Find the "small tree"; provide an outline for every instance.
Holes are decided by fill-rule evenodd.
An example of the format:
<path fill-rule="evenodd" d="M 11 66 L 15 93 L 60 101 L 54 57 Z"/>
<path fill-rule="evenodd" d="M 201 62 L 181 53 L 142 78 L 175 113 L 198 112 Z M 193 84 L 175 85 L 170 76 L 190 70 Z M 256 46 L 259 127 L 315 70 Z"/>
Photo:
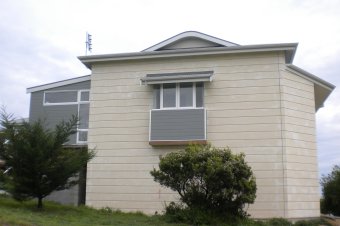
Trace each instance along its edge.
<path fill-rule="evenodd" d="M 1 177 L 4 190 L 11 194 L 15 199 L 19 201 L 37 197 L 39 210 L 43 207 L 42 200 L 53 191 L 66 189 L 78 183 L 78 173 L 94 155 L 94 151 L 89 151 L 85 148 L 78 149 L 64 148 L 64 144 L 68 141 L 68 137 L 76 132 L 77 118 L 73 117 L 70 121 L 66 122 L 63 121 L 56 125 L 54 130 L 46 129 L 42 121 L 38 121 L 30 123 L 26 122 L 18 123 L 14 122 L 13 117 L 3 112 L 1 115 L 0 127 L 1 125 L 0 148 L 0 159 L 5 161 L 6 170 Z"/>
<path fill-rule="evenodd" d="M 333 215 L 340 216 L 340 165 L 335 165 L 337 166 L 334 166 L 331 173 L 327 175 L 323 175 L 321 181 L 323 197 L 322 204 L 322 212 L 325 213 L 332 213 Z"/>
<path fill-rule="evenodd" d="M 244 209 L 245 204 L 253 203 L 256 197 L 256 182 L 250 167 L 246 163 L 244 159 L 245 154 L 232 154 L 230 149 L 220 149 L 206 145 L 189 145 L 184 151 L 172 152 L 160 158 L 159 170 L 154 169 L 150 172 L 155 181 L 177 192 L 180 196 L 180 200 L 190 209 L 197 209 L 203 211 L 208 211 L 218 215 L 243 216 L 247 215 Z"/>

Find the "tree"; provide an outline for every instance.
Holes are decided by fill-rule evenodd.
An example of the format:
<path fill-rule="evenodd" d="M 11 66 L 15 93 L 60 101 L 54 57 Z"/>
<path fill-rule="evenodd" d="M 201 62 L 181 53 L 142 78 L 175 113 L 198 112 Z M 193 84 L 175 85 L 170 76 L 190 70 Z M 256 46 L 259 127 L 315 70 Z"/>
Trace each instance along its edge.
<path fill-rule="evenodd" d="M 340 216 L 340 165 L 335 165 L 337 166 L 334 166 L 331 173 L 327 175 L 323 175 L 321 181 L 323 197 L 322 206 L 322 212 L 325 213 L 332 213 L 333 215 Z"/>
<path fill-rule="evenodd" d="M 198 209 L 203 211 L 207 210 L 219 215 L 242 216 L 246 216 L 244 209 L 245 204 L 253 203 L 256 197 L 256 182 L 251 169 L 244 160 L 245 154 L 232 154 L 230 149 L 220 149 L 207 145 L 188 145 L 184 151 L 172 152 L 160 158 L 159 170 L 155 169 L 150 172 L 155 181 L 178 192 L 181 201 L 190 209 Z"/>
<path fill-rule="evenodd" d="M 56 125 L 54 129 L 47 129 L 43 122 L 40 120 L 30 123 L 26 122 L 16 123 L 13 119 L 12 115 L 8 115 L 3 111 L 1 115 L 1 119 L 0 124 L 1 128 L 0 145 L 0 159 L 5 161 L 6 170 L 1 177 L 4 190 L 11 194 L 13 198 L 20 201 L 33 198 L 38 198 L 37 208 L 41 210 L 43 206 L 42 199 L 54 191 L 66 189 L 79 183 L 78 174 L 81 169 L 86 166 L 87 162 L 94 157 L 94 152 L 83 148 L 79 149 L 65 148 L 64 144 L 68 141 L 68 137 L 76 132 L 76 128 L 78 121 L 76 117 L 72 117 L 68 122 L 63 121 Z"/>

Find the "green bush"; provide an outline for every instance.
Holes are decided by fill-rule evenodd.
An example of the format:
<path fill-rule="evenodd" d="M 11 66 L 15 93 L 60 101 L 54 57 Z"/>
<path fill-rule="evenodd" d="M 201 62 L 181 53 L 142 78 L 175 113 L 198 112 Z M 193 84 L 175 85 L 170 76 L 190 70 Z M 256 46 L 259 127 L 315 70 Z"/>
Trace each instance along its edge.
<path fill-rule="evenodd" d="M 272 218 L 274 219 L 270 219 L 267 223 L 267 225 L 272 226 L 292 226 L 293 224 L 289 221 L 285 219 L 281 218 Z"/>
<path fill-rule="evenodd" d="M 313 226 L 326 225 L 325 222 L 319 219 L 315 219 L 317 220 L 302 220 L 295 222 L 294 226 Z"/>
<path fill-rule="evenodd" d="M 202 215 L 207 219 L 207 215 L 214 216 L 243 217 L 247 216 L 247 212 L 243 209 L 246 204 L 253 203 L 256 197 L 256 185 L 255 178 L 250 167 L 245 163 L 244 154 L 232 154 L 230 149 L 220 149 L 207 145 L 188 145 L 184 151 L 172 152 L 160 158 L 159 170 L 154 169 L 151 174 L 157 182 L 178 192 L 180 196 L 180 200 L 184 205 L 178 206 L 170 205 L 167 209 L 167 214 L 174 210 L 182 209 L 184 212 L 189 211 L 189 215 L 197 218 Z"/>
<path fill-rule="evenodd" d="M 68 137 L 76 132 L 78 121 L 77 117 L 73 117 L 68 121 L 62 121 L 55 125 L 55 129 L 48 129 L 42 120 L 31 122 L 16 123 L 12 116 L 0 110 L 0 160 L 4 160 L 6 169 L 3 174 L 0 169 L 0 188 L 11 194 L 14 199 L 21 201 L 34 198 L 38 200 L 37 207 L 43 209 L 43 199 L 52 192 L 70 188 L 80 182 L 79 172 L 85 167 L 88 161 L 94 157 L 94 152 L 85 148 L 76 149 L 72 148 L 65 148 L 64 144 L 68 142 Z"/>
<path fill-rule="evenodd" d="M 340 216 L 340 165 L 338 166 L 334 166 L 331 173 L 325 176 L 325 175 L 322 176 L 321 183 L 322 187 L 323 199 L 321 203 L 321 211 L 326 214 L 331 213 L 334 215 Z"/>

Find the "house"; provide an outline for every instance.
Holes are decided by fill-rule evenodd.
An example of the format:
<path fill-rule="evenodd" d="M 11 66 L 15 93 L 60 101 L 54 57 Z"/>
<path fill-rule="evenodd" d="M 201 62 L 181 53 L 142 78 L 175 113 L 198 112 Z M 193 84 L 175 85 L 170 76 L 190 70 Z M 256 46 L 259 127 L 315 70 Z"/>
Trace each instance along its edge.
<path fill-rule="evenodd" d="M 333 85 L 292 64 L 297 47 L 296 43 L 250 45 L 240 45 L 201 33 L 190 31 L 179 34 L 140 52 L 130 53 L 82 56 L 78 58 L 92 71 L 92 75 L 27 89 L 31 96 L 30 120 L 40 117 L 45 117 L 53 124 L 71 113 L 77 113 L 83 118 L 77 136 L 70 140 L 73 145 L 86 145 L 95 149 L 98 155 L 87 165 L 86 204 L 97 208 L 109 207 L 126 211 L 140 211 L 151 214 L 162 211 L 166 203 L 178 199 L 176 193 L 154 182 L 149 172 L 158 165 L 159 157 L 182 147 L 190 142 L 203 143 L 210 142 L 213 146 L 222 147 L 228 146 L 235 152 L 245 152 L 247 161 L 255 172 L 258 189 L 255 203 L 249 206 L 248 212 L 255 218 L 283 217 L 287 218 L 316 217 L 320 216 L 317 154 L 315 128 L 315 113 L 323 104 L 334 88 Z"/>

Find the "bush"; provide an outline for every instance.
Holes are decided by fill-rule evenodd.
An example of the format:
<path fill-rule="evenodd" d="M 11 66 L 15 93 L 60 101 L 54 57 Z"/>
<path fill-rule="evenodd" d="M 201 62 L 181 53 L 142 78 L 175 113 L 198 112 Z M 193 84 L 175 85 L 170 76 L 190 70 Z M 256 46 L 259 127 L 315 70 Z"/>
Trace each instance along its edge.
<path fill-rule="evenodd" d="M 294 226 L 316 226 L 325 225 L 329 225 L 328 223 L 320 219 L 316 219 L 314 220 L 302 220 L 295 222 Z"/>
<path fill-rule="evenodd" d="M 245 217 L 247 214 L 243 207 L 247 204 L 253 203 L 256 197 L 256 185 L 255 178 L 250 168 L 244 160 L 245 154 L 232 154 L 230 149 L 220 149 L 207 145 L 188 145 L 184 151 L 172 152 L 160 158 L 159 170 L 154 169 L 151 173 L 155 180 L 164 186 L 168 187 L 177 192 L 180 196 L 180 201 L 185 205 L 176 206 L 172 204 L 166 209 L 167 213 L 172 213 L 173 210 L 182 209 L 184 212 L 189 211 L 191 217 L 201 215 L 205 216 L 207 214 L 211 216 Z"/>
<path fill-rule="evenodd" d="M 325 176 L 325 175 L 322 176 L 321 183 L 322 187 L 323 199 L 321 202 L 321 211 L 326 214 L 330 213 L 334 215 L 340 216 L 340 166 L 334 166 L 331 173 Z"/>
<path fill-rule="evenodd" d="M 289 221 L 285 219 L 281 218 L 272 218 L 274 219 L 270 219 L 267 223 L 268 225 L 273 226 L 292 226 L 293 224 Z"/>
<path fill-rule="evenodd" d="M 79 183 L 80 178 L 78 176 L 79 172 L 85 167 L 88 161 L 94 157 L 94 153 L 92 150 L 88 151 L 87 148 L 74 149 L 70 148 L 65 148 L 64 145 L 68 141 L 68 137 L 76 132 L 78 121 L 77 117 L 73 117 L 67 122 L 63 121 L 57 124 L 54 129 L 47 129 L 42 120 L 31 122 L 27 122 L 17 123 L 12 116 L 0 111 L 0 160 L 4 161 L 6 169 L 3 174 L 0 169 L 0 188 L 11 194 L 13 198 L 19 201 L 35 198 L 38 200 L 37 207 L 43 209 L 43 199 L 52 192 L 69 188 Z"/>

